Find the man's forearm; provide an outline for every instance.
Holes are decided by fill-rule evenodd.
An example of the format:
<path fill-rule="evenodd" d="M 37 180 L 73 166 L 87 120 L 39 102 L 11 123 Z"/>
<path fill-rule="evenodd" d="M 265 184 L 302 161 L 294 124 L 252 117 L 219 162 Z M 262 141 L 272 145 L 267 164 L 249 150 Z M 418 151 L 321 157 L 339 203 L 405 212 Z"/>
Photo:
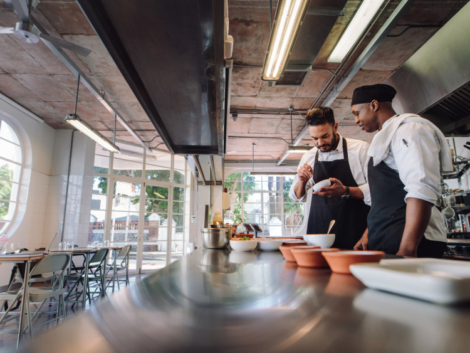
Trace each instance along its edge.
<path fill-rule="evenodd" d="M 364 195 L 362 191 L 359 187 L 350 187 L 350 198 L 353 198 L 362 200 L 364 199 Z"/>
<path fill-rule="evenodd" d="M 406 215 L 406 223 L 398 255 L 417 257 L 417 249 L 423 237 L 430 220 L 432 207 L 432 204 L 423 200 L 415 198 L 407 198 Z"/>
<path fill-rule="evenodd" d="M 305 186 L 306 188 L 306 182 L 303 182 L 299 180 L 295 186 L 294 189 L 295 194 L 297 198 L 297 199 L 301 199 L 306 193 Z"/>

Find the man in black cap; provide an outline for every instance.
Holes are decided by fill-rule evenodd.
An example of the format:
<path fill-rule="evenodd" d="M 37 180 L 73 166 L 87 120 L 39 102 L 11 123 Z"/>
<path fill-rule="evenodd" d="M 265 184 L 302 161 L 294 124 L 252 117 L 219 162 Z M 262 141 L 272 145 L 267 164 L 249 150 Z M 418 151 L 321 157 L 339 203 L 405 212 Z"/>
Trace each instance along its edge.
<path fill-rule="evenodd" d="M 371 195 L 371 210 L 368 216 L 368 230 L 356 245 L 355 249 L 383 250 L 387 253 L 413 257 L 441 257 L 446 249 L 446 231 L 443 216 L 435 206 L 440 195 L 440 172 L 453 170 L 450 151 L 442 132 L 431 122 L 415 114 L 397 114 L 392 107 L 392 101 L 396 93 L 395 89 L 388 85 L 378 84 L 359 87 L 354 91 L 351 107 L 356 123 L 367 132 L 379 131 L 374 137 L 369 152 L 368 178 Z"/>

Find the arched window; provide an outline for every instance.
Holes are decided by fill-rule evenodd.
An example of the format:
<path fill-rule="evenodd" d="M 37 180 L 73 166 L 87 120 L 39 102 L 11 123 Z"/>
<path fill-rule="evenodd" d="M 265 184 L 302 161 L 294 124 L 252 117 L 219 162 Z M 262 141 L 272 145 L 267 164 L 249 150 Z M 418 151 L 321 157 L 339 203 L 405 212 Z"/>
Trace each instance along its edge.
<path fill-rule="evenodd" d="M 224 186 L 231 195 L 231 209 L 225 212 L 225 222 L 237 224 L 241 222 L 248 223 L 256 223 L 261 226 L 266 236 L 294 236 L 302 227 L 305 219 L 304 212 L 304 203 L 295 203 L 289 196 L 289 191 L 294 179 L 294 176 L 251 176 L 249 172 L 235 172 L 226 177 Z"/>
<path fill-rule="evenodd" d="M 0 118 L 0 234 L 4 234 L 12 222 L 16 213 L 18 198 L 19 188 L 22 170 L 22 155 L 20 143 L 18 136 L 9 124 Z"/>

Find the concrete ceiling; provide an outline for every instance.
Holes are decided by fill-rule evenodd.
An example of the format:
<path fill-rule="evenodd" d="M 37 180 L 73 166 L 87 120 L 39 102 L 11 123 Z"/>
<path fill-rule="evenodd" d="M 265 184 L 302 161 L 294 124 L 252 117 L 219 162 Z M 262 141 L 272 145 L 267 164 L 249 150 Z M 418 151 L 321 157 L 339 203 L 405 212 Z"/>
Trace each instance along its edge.
<path fill-rule="evenodd" d="M 245 108 L 263 110 L 275 108 L 286 109 L 291 105 L 296 109 L 304 110 L 310 107 L 331 77 L 329 71 L 317 69 L 310 71 L 302 87 L 270 87 L 260 79 L 263 61 L 269 38 L 269 0 L 229 0 L 230 33 L 234 38 L 234 65 L 231 92 L 231 108 Z M 76 78 L 43 43 L 27 44 L 16 40 L 13 35 L 1 34 L 0 39 L 0 92 L 45 120 L 47 124 L 57 129 L 70 128 L 62 122 L 66 115 L 73 112 L 76 86 Z M 161 141 L 152 124 L 106 50 L 74 0 L 42 0 L 33 14 L 48 33 L 94 50 L 86 59 L 67 51 L 73 60 L 117 108 L 122 115 L 145 141 L 153 140 L 149 145 L 155 148 Z M 411 25 L 401 36 L 387 38 L 332 105 L 340 125 L 340 131 L 344 136 L 370 141 L 372 136 L 361 132 L 354 124 L 349 109 L 352 92 L 359 85 L 383 82 L 395 71 L 468 1 L 435 1 L 416 0 L 413 6 L 394 29 L 391 34 L 399 34 Z M 236 121 L 229 119 L 228 126 L 229 134 L 227 160 L 246 160 L 251 158 L 252 143 L 255 143 L 255 159 L 271 161 L 279 158 L 284 151 L 291 136 L 289 115 L 250 114 L 240 115 Z M 78 103 L 78 115 L 107 137 L 113 137 L 114 116 L 106 110 L 86 88 L 81 86 Z M 317 68 L 335 69 L 337 65 L 327 64 L 327 58 L 361 1 L 348 1 L 344 8 L 345 16 L 339 17 L 312 65 Z M 4 1 L 0 0 L 0 26 L 11 27 L 18 21 L 16 13 L 4 11 L 9 8 Z M 370 33 L 374 34 L 399 2 L 391 0 L 387 8 Z M 293 137 L 301 131 L 305 123 L 300 115 L 293 115 Z M 119 139 L 135 142 L 134 138 L 118 123 L 117 135 Z M 300 145 L 313 144 L 309 138 L 305 138 Z M 299 159 L 302 155 L 292 154 L 288 159 Z M 275 10 L 277 1 L 273 0 Z"/>
<path fill-rule="evenodd" d="M 0 39 L 0 92 L 45 120 L 47 124 L 56 129 L 71 128 L 62 122 L 67 114 L 73 113 L 77 79 L 61 61 L 41 42 L 34 44 L 23 43 L 11 35 L 1 34 Z M 47 1 L 43 0 L 34 11 L 33 15 L 50 34 L 83 46 L 92 50 L 91 54 L 84 58 L 69 51 L 65 51 L 98 88 L 99 88 L 144 141 L 152 140 L 157 134 L 152 124 L 93 29 L 74 0 Z M 114 117 L 82 84 L 79 93 L 77 114 L 105 136 L 112 137 L 114 133 Z M 0 0 L 0 27 L 11 27 L 19 20 L 14 12 L 5 12 L 9 7 L 4 1 Z M 118 122 L 117 127 L 118 139 L 136 143 L 135 139 Z M 149 146 L 154 147 L 160 143 L 162 139 L 156 138 Z"/>
<path fill-rule="evenodd" d="M 231 92 L 231 110 L 244 108 L 261 110 L 275 108 L 286 110 L 291 105 L 294 109 L 305 110 L 310 108 L 332 75 L 327 70 L 312 70 L 307 76 L 302 87 L 270 87 L 260 79 L 265 52 L 269 41 L 269 1 L 229 0 L 230 33 L 234 38 L 234 65 Z M 391 34 L 395 35 L 408 30 L 398 37 L 387 37 L 372 56 L 338 97 L 331 106 L 340 125 L 339 132 L 346 137 L 359 139 L 371 142 L 373 135 L 365 133 L 354 125 L 354 120 L 349 108 L 353 91 L 356 87 L 366 84 L 382 83 L 394 72 L 468 1 L 434 1 L 416 0 L 411 9 L 405 14 Z M 286 149 L 288 143 L 281 139 L 290 140 L 291 134 L 289 116 L 240 114 L 235 122 L 230 118 L 228 123 L 229 135 L 227 160 L 251 160 L 252 143 L 255 143 L 255 160 L 277 160 Z M 327 63 L 328 57 L 361 1 L 348 1 L 344 8 L 345 16 L 339 17 L 312 65 L 318 68 L 336 69 L 336 65 Z M 381 26 L 399 2 L 392 0 L 371 31 L 371 35 L 363 42 L 362 49 Z M 300 115 L 293 115 L 293 133 L 294 139 L 306 124 Z M 313 144 L 307 135 L 299 145 Z M 290 154 L 288 159 L 298 160 L 301 154 Z M 274 8 L 277 2 L 273 0 Z M 326 93 L 320 102 L 327 96 Z"/>

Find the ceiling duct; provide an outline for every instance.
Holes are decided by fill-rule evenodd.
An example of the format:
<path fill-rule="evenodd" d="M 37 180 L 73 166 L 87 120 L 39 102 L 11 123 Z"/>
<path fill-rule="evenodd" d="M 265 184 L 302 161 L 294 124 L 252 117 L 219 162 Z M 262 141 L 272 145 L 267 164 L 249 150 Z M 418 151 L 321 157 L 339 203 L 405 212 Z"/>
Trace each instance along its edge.
<path fill-rule="evenodd" d="M 454 123 L 460 119 L 466 118 L 470 103 L 469 87 L 470 77 L 470 66 L 468 62 L 470 55 L 470 46 L 468 42 L 468 33 L 470 33 L 470 3 L 468 3 L 452 18 L 384 83 L 392 85 L 396 88 L 397 93 L 394 103 L 395 110 L 400 113 L 418 113 L 428 117 L 441 128 Z"/>

